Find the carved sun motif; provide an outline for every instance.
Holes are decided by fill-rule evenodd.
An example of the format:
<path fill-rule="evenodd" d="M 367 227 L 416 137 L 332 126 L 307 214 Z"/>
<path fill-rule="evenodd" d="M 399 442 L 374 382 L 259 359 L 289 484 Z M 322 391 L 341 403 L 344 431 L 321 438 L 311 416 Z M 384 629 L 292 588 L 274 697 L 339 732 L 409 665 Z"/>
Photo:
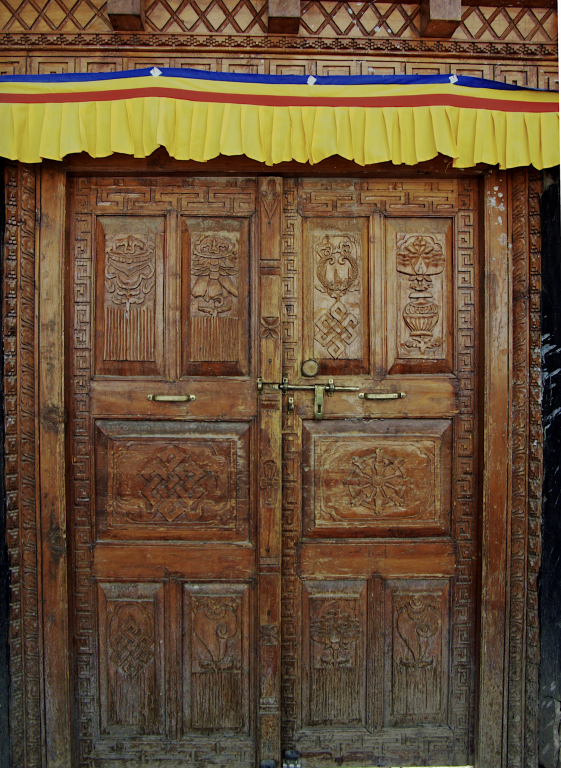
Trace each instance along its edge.
<path fill-rule="evenodd" d="M 404 492 L 409 484 L 408 480 L 403 471 L 404 458 L 388 458 L 379 447 L 370 455 L 361 457 L 357 456 L 352 457 L 351 461 L 354 466 L 342 483 L 348 487 L 351 500 L 351 507 L 361 506 L 373 510 L 375 515 L 379 515 L 387 506 L 401 507 Z"/>

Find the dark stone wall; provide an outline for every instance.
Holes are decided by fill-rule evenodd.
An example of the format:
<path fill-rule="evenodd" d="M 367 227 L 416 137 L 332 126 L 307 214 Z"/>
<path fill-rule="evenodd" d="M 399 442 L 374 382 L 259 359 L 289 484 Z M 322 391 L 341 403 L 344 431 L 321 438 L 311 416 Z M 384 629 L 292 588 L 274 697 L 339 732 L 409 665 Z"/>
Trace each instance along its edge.
<path fill-rule="evenodd" d="M 542 230 L 542 361 L 543 383 L 544 471 L 542 533 L 542 564 L 539 585 L 540 638 L 541 654 L 540 669 L 539 752 L 540 768 L 561 768 L 560 743 L 561 709 L 561 272 L 560 195 L 559 168 L 544 173 L 544 189 L 541 202 Z"/>

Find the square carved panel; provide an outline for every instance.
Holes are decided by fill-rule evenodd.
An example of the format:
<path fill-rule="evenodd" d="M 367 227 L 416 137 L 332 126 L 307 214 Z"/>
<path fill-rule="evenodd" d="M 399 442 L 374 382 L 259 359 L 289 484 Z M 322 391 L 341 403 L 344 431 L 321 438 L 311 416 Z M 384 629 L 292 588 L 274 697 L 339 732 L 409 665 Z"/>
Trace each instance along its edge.
<path fill-rule="evenodd" d="M 304 528 L 307 536 L 319 536 L 334 532 L 339 537 L 373 535 L 422 535 L 443 533 L 449 530 L 451 467 L 451 423 L 446 420 L 387 420 L 371 422 L 352 421 L 315 423 L 303 422 L 304 449 L 303 475 Z"/>
<path fill-rule="evenodd" d="M 96 421 L 96 501 L 98 537 L 125 539 L 181 539 L 246 540 L 249 532 L 249 471 L 248 467 L 249 429 L 248 424 L 185 424 L 174 422 Z"/>

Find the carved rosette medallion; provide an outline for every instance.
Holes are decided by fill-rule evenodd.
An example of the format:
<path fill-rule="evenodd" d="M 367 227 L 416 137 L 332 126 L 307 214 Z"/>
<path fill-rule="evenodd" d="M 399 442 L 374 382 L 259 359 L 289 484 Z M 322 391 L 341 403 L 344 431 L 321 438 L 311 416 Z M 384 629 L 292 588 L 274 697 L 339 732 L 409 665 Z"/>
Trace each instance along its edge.
<path fill-rule="evenodd" d="M 352 456 L 352 462 L 353 466 L 343 483 L 349 489 L 350 507 L 364 507 L 373 511 L 376 516 L 380 515 L 387 506 L 399 509 L 403 508 L 403 496 L 410 483 L 403 470 L 404 459 L 400 457 L 391 458 L 385 455 L 381 449 L 377 449 L 369 456 Z"/>
<path fill-rule="evenodd" d="M 441 310 L 433 294 L 433 276 L 443 272 L 445 259 L 441 244 L 431 235 L 412 234 L 406 235 L 398 234 L 396 270 L 408 276 L 410 287 L 409 300 L 403 310 L 403 319 L 409 331 L 409 338 L 402 344 L 407 348 L 417 348 L 423 356 L 427 350 L 432 350 L 441 346 L 442 338 L 434 338 L 434 329 L 438 322 Z"/>
<path fill-rule="evenodd" d="M 358 338 L 359 320 L 353 312 L 348 309 L 343 299 L 350 292 L 358 290 L 359 264 L 359 247 L 354 237 L 347 234 L 334 233 L 324 235 L 315 247 L 317 281 L 314 288 L 321 293 L 325 293 L 335 301 L 315 322 L 315 340 L 333 359 L 344 358 L 348 355 L 349 349 Z"/>
<path fill-rule="evenodd" d="M 236 317 L 238 290 L 237 282 L 238 274 L 238 236 L 234 234 L 213 233 L 202 236 L 193 240 L 191 273 L 192 277 L 191 294 L 192 298 L 191 309 L 193 315 L 215 317 Z"/>

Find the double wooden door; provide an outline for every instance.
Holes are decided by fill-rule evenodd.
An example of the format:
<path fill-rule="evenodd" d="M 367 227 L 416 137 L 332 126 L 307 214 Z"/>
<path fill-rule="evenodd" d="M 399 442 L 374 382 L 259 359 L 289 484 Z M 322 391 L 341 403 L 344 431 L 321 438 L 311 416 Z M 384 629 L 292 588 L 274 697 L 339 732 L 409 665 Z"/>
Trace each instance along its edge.
<path fill-rule="evenodd" d="M 465 765 L 473 759 L 478 490 L 477 466 L 478 319 L 477 188 L 472 179 L 198 178 L 160 175 L 151 177 L 76 177 L 69 188 L 67 343 L 68 455 L 74 765 L 102 767 L 257 766 L 295 748 L 303 765 Z"/>

